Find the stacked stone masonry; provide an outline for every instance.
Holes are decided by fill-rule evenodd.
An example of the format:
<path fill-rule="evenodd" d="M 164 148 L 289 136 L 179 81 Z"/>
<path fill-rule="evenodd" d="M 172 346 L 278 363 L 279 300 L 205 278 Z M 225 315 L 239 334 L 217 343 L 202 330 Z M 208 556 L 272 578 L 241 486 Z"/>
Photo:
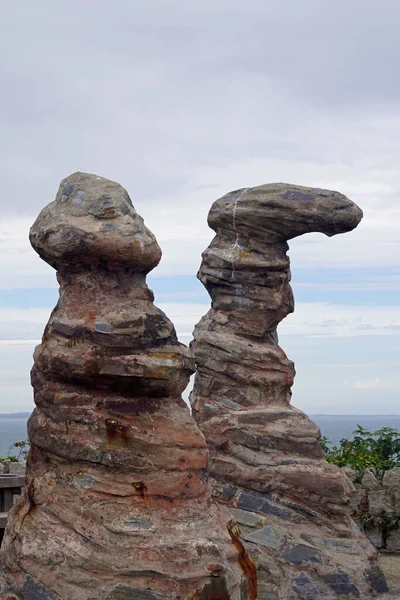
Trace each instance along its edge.
<path fill-rule="evenodd" d="M 55 201 L 43 210 L 30 231 L 31 244 L 43 259 L 56 269 L 61 294 L 44 332 L 42 342 L 35 350 L 32 377 L 36 407 L 27 425 L 31 446 L 28 459 L 24 494 L 11 511 L 1 551 L 0 598 L 10 600 L 87 600 L 238 599 L 248 597 L 249 581 L 238 564 L 238 551 L 229 529 L 230 512 L 212 502 L 207 466 L 208 454 L 205 441 L 181 396 L 194 369 L 192 354 L 177 339 L 174 327 L 164 313 L 153 304 L 153 295 L 146 284 L 146 274 L 158 264 L 162 253 L 154 237 L 136 212 L 125 189 L 107 179 L 78 172 L 62 182 Z"/>
<path fill-rule="evenodd" d="M 360 598 L 366 600 L 388 590 L 378 564 L 376 551 L 351 518 L 350 500 L 353 490 L 352 484 L 339 468 L 326 462 L 319 444 L 320 431 L 305 414 L 290 405 L 295 368 L 278 343 L 277 326 L 294 309 L 287 241 L 308 232 L 320 232 L 329 236 L 353 230 L 361 220 L 362 211 L 342 194 L 326 190 L 282 184 L 271 184 L 231 192 L 213 203 L 207 220 L 216 235 L 204 253 L 198 276 L 211 296 L 212 307 L 195 328 L 192 346 L 195 355 L 196 373 L 191 399 L 194 416 L 205 436 L 210 452 L 210 470 L 213 481 L 214 497 L 220 506 L 228 507 L 241 532 L 246 549 L 258 568 L 258 598 L 265 600 Z"/>
<path fill-rule="evenodd" d="M 350 467 L 344 467 L 343 470 L 355 487 L 355 493 L 351 500 L 352 504 L 353 516 L 360 526 L 365 528 L 366 535 L 376 548 L 381 552 L 387 552 L 395 554 L 400 554 L 400 468 L 392 468 L 379 476 L 374 468 L 367 469 L 361 474 Z"/>
<path fill-rule="evenodd" d="M 191 399 L 198 426 L 180 396 L 195 368 L 192 353 L 178 341 L 172 323 L 155 305 L 145 277 L 162 258 L 158 244 L 133 207 L 126 190 L 111 180 L 78 172 L 62 182 L 55 201 L 44 209 L 31 229 L 31 244 L 43 259 L 56 269 L 61 293 L 35 354 L 32 375 L 36 407 L 28 424 L 31 443 L 23 495 L 11 511 L 1 552 L 0 600 L 269 600 L 361 598 L 367 600 L 388 590 L 377 562 L 377 552 L 350 518 L 353 484 L 341 470 L 325 462 L 319 446 L 319 430 L 304 414 L 290 405 L 294 367 L 278 344 L 276 326 L 295 307 L 291 290 L 287 240 L 312 230 L 331 235 L 352 230 L 363 216 L 357 206 L 337 192 L 277 184 L 236 191 L 215 202 L 208 220 L 217 235 L 205 253 L 199 275 L 212 297 L 212 308 L 195 329 L 196 380 Z"/>

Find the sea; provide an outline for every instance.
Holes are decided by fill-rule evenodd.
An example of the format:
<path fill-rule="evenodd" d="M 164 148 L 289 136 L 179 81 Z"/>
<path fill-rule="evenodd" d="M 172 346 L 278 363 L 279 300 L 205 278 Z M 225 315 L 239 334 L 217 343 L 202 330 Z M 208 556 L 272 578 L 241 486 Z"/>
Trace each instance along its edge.
<path fill-rule="evenodd" d="M 19 448 L 13 448 L 13 444 L 19 441 L 23 441 L 27 439 L 27 416 L 13 418 L 8 416 L 5 418 L 0 415 L 0 457 L 14 456 L 18 456 Z"/>
<path fill-rule="evenodd" d="M 333 445 L 337 445 L 342 438 L 351 438 L 354 431 L 359 424 L 371 432 L 384 427 L 390 427 L 400 431 L 400 415 L 319 415 L 310 415 L 310 418 L 321 428 L 321 434 L 327 437 Z M 15 418 L 9 417 L 5 418 L 0 414 L 0 457 L 18 454 L 18 448 L 13 448 L 13 443 L 27 439 L 27 433 L 26 429 L 27 419 L 27 415 Z"/>

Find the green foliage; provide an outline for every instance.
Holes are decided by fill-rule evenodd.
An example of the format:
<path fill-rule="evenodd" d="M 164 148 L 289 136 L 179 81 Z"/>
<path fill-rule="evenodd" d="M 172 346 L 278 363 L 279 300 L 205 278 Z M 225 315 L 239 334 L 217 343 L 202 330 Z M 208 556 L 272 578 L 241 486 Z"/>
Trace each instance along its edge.
<path fill-rule="evenodd" d="M 360 482 L 366 468 L 373 467 L 379 477 L 383 477 L 384 472 L 392 468 L 400 466 L 400 431 L 387 427 L 371 432 L 359 425 L 353 433 L 353 440 L 345 439 L 340 440 L 339 446 L 332 446 L 326 436 L 321 437 L 320 443 L 327 461 L 340 467 L 349 466 L 357 471 L 356 481 Z M 357 513 L 353 514 L 365 531 L 376 529 L 381 532 L 383 548 L 387 548 L 387 541 L 391 533 L 400 528 L 400 512 L 392 515 L 382 511 L 379 516 L 372 515 L 369 510 L 368 496 L 359 508 Z"/>
<path fill-rule="evenodd" d="M 12 462 L 17 462 L 26 459 L 30 448 L 30 444 L 29 440 L 24 440 L 13 443 L 10 447 L 8 451 L 8 456 L 4 457 L 0 457 L 0 462 L 4 462 L 4 461 L 8 460 Z M 14 448 L 19 450 L 16 455 Z M 12 451 L 15 454 L 11 454 Z"/>
<path fill-rule="evenodd" d="M 388 427 L 382 428 L 374 432 L 370 432 L 358 424 L 356 431 L 353 432 L 354 440 L 341 439 L 339 446 L 331 446 L 326 436 L 322 437 L 320 442 L 325 455 L 326 460 L 341 467 L 346 466 L 351 466 L 360 474 L 368 467 L 375 467 L 378 476 L 382 476 L 384 472 L 394 467 L 400 466 L 400 431 Z"/>

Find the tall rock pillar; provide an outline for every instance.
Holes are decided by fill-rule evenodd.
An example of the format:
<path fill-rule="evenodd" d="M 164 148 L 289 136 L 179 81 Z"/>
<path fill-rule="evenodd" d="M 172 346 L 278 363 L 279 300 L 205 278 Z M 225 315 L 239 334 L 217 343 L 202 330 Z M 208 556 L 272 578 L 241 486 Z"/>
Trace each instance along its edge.
<path fill-rule="evenodd" d="M 0 598 L 12 600 L 240 600 L 247 600 L 253 581 L 240 569 L 237 543 L 229 523 L 229 514 L 213 506 L 208 477 L 208 454 L 205 441 L 180 395 L 195 367 L 190 351 L 178 341 L 172 324 L 163 312 L 153 304 L 153 295 L 146 285 L 146 274 L 157 265 L 162 255 L 155 238 L 135 210 L 125 189 L 116 183 L 93 175 L 75 173 L 61 183 L 56 199 L 43 210 L 31 229 L 30 240 L 38 254 L 56 270 L 61 294 L 45 330 L 42 342 L 35 350 L 32 378 L 36 406 L 28 426 L 31 449 L 28 459 L 25 493 L 11 513 L 1 551 Z"/>
<path fill-rule="evenodd" d="M 350 518 L 349 499 L 352 485 L 340 469 L 326 462 L 319 444 L 320 430 L 305 414 L 290 405 L 294 366 L 278 344 L 277 325 L 294 309 L 287 241 L 308 232 L 321 232 L 329 236 L 349 231 L 356 227 L 362 218 L 362 211 L 343 195 L 332 191 L 282 184 L 271 184 L 231 192 L 213 203 L 207 222 L 217 234 L 204 253 L 198 276 L 212 297 L 212 308 L 196 326 L 192 343 L 197 369 L 191 400 L 194 416 L 205 436 L 210 450 L 210 465 L 215 497 L 220 504 L 229 508 L 249 554 L 258 565 L 258 599 L 265 600 L 359 598 L 366 599 L 387 588 L 377 563 L 376 552 Z"/>

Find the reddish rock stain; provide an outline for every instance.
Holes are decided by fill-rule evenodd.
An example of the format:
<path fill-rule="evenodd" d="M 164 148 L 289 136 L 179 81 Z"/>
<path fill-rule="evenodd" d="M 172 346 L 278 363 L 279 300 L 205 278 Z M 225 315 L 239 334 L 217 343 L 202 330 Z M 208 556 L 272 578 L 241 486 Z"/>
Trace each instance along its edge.
<path fill-rule="evenodd" d="M 105 422 L 106 433 L 108 444 L 113 445 L 119 441 L 125 446 L 129 445 L 130 436 L 129 431 L 129 427 L 120 423 L 116 420 L 112 419 L 106 419 Z"/>
<path fill-rule="evenodd" d="M 238 551 L 239 555 L 238 558 L 238 563 L 242 571 L 248 580 L 249 590 L 248 600 L 254 600 L 257 596 L 257 568 L 255 564 L 249 556 L 243 544 L 240 539 L 240 530 L 237 524 L 234 520 L 230 520 L 227 525 L 227 528 L 233 544 Z"/>
<path fill-rule="evenodd" d="M 137 493 L 137 494 L 144 502 L 144 504 L 147 508 L 149 505 L 149 500 L 148 491 L 146 485 L 142 482 L 133 482 L 132 484 Z"/>

